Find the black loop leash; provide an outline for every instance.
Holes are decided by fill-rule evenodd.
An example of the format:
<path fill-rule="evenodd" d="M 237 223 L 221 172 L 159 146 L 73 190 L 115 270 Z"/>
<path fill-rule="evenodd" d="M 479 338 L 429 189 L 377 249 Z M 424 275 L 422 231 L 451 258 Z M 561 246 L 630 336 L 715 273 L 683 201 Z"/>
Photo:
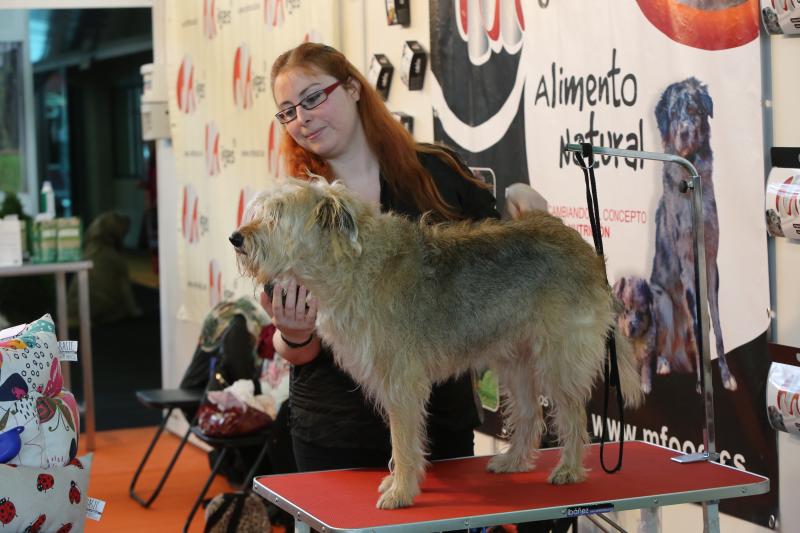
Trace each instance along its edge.
<path fill-rule="evenodd" d="M 624 439 L 624 415 L 623 400 L 619 375 L 614 329 L 608 332 L 606 339 L 606 356 L 604 364 L 604 375 L 605 379 L 600 448 L 600 460 L 603 470 L 610 474 L 619 471 L 622 466 Z M 603 258 L 604 256 L 595 176 L 594 171 L 595 163 L 591 143 L 581 143 L 581 153 L 575 153 L 575 158 L 584 173 L 586 189 L 587 205 L 593 240 L 597 255 Z M 620 438 L 617 465 L 610 469 L 606 466 L 604 458 L 604 445 L 607 440 L 609 395 L 611 387 L 615 387 L 620 419 Z M 605 261 L 603 261 L 603 268 L 607 279 Z"/>

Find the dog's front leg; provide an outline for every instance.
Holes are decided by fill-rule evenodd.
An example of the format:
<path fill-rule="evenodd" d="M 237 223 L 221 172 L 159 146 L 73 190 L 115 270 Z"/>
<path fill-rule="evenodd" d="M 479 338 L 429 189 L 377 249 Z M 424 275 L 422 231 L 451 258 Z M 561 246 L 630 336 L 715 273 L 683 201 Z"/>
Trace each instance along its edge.
<path fill-rule="evenodd" d="M 391 434 L 393 472 L 383 480 L 379 489 L 382 493 L 376 506 L 381 509 L 392 509 L 409 506 L 413 503 L 413 499 L 420 491 L 419 486 L 425 470 L 425 404 L 427 397 L 426 391 L 406 390 L 401 402 L 385 402 L 384 406 L 388 415 Z M 429 387 L 418 387 L 430 391 Z"/>

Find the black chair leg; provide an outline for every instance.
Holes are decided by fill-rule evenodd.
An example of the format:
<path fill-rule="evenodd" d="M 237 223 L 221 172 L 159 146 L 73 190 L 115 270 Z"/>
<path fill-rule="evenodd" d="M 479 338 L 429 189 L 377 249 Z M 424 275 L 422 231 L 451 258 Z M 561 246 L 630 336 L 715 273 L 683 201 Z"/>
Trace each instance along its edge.
<path fill-rule="evenodd" d="M 134 475 L 129 488 L 129 494 L 134 500 L 145 508 L 148 508 L 158 496 L 166 481 L 188 439 L 190 433 L 190 429 L 187 429 L 166 470 L 159 481 L 157 486 L 149 498 L 145 500 L 135 492 L 135 486 L 142 471 L 164 429 L 174 408 L 169 409 L 150 444 L 143 458 Z"/>
<path fill-rule="evenodd" d="M 200 493 L 194 503 L 186 522 L 184 526 L 183 532 L 187 533 L 188 531 L 194 516 L 204 499 L 207 491 L 221 467 L 223 461 L 229 449 L 223 447 L 220 452 L 219 456 L 214 464 L 213 468 Z"/>
<path fill-rule="evenodd" d="M 243 483 L 241 490 L 246 494 L 252 490 L 253 486 L 253 480 L 257 469 L 267 454 L 269 446 L 269 439 L 265 437 L 265 441 L 260 451 L 258 456 L 245 477 Z"/>

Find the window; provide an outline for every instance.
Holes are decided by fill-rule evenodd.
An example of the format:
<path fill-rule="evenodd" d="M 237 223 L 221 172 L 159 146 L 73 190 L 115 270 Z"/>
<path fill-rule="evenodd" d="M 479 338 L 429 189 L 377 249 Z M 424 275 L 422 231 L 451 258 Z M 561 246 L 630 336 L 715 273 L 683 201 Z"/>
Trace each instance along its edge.
<path fill-rule="evenodd" d="M 24 111 L 22 70 L 23 50 L 23 42 L 0 42 L 0 191 L 19 193 L 25 190 Z"/>

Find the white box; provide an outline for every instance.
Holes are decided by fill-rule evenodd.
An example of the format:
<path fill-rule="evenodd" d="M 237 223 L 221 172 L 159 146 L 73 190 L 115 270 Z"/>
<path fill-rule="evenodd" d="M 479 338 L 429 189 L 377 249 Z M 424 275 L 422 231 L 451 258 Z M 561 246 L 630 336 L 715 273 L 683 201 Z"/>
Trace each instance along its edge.
<path fill-rule="evenodd" d="M 0 219 L 0 266 L 20 266 L 22 263 L 22 242 L 21 233 L 22 227 L 20 221 L 16 217 Z"/>

